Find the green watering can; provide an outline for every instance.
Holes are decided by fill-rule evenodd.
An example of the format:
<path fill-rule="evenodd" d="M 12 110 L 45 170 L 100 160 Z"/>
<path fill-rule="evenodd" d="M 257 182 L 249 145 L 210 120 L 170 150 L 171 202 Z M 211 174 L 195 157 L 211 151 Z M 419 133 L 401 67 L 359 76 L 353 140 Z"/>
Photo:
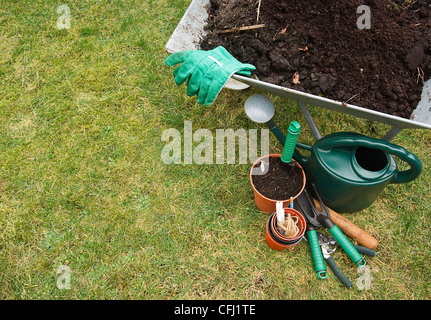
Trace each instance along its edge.
<path fill-rule="evenodd" d="M 328 135 L 318 140 L 312 147 L 299 143 L 295 146 L 312 152 L 309 157 L 305 157 L 295 150 L 293 157 L 303 167 L 307 177 L 307 182 L 314 183 L 321 198 L 326 205 L 337 212 L 354 212 L 359 211 L 370 206 L 389 183 L 405 183 L 416 179 L 421 173 L 422 165 L 419 159 L 413 154 L 401 147 L 380 139 L 370 138 L 361 134 L 346 132 L 341 132 Z M 410 169 L 399 171 L 393 155 L 410 165 Z"/>

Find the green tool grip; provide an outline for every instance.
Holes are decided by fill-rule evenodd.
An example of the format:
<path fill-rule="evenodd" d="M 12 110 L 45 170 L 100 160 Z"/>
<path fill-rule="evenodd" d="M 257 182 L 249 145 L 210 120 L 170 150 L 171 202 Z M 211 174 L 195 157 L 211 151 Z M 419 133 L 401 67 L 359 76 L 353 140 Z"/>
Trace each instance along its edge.
<path fill-rule="evenodd" d="M 323 258 L 318 239 L 317 234 L 315 230 L 309 230 L 311 231 L 307 231 L 305 235 L 307 239 L 310 246 L 312 258 L 314 263 L 314 267 L 316 272 L 319 279 L 324 279 L 327 277 L 326 266 L 325 266 Z"/>
<path fill-rule="evenodd" d="M 284 146 L 281 157 L 281 160 L 285 163 L 290 163 L 292 160 L 293 154 L 295 150 L 296 144 L 300 130 L 300 126 L 298 122 L 296 121 L 292 121 L 289 127 Z"/>
<path fill-rule="evenodd" d="M 326 259 L 325 260 L 337 278 L 348 288 L 352 288 L 352 284 L 348 278 L 343 274 L 337 266 L 333 258 L 331 257 L 330 257 Z"/>
<path fill-rule="evenodd" d="M 364 259 L 358 252 L 355 248 L 341 231 L 336 224 L 333 227 L 329 229 L 329 231 L 342 248 L 347 254 L 354 263 L 359 267 L 365 266 L 366 263 Z"/>

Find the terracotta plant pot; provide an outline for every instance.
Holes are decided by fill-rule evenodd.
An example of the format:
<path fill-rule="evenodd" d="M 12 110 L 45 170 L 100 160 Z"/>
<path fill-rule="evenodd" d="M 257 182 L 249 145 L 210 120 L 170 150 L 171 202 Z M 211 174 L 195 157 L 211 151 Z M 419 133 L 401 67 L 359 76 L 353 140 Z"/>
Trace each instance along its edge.
<path fill-rule="evenodd" d="M 282 156 L 279 154 L 269 154 L 271 155 L 266 155 L 256 160 L 252 167 L 250 171 L 250 180 L 254 193 L 255 202 L 258 208 L 263 212 L 271 214 L 276 211 L 276 205 L 277 201 L 283 202 L 283 208 L 289 208 L 290 203 L 290 199 L 271 199 L 261 194 L 256 188 L 253 182 L 253 170 L 260 161 L 266 158 L 271 157 L 276 157 L 280 158 Z M 300 195 L 304 188 L 306 184 L 306 178 L 305 173 L 303 169 L 298 162 L 295 161 L 297 166 L 301 169 L 302 173 L 302 179 L 303 181 L 301 190 L 295 195 L 291 198 L 296 199 Z"/>
<path fill-rule="evenodd" d="M 304 223 L 302 230 L 300 230 L 299 235 L 293 239 L 288 241 L 281 238 L 274 233 L 271 225 L 276 218 L 276 213 L 273 213 L 269 218 L 266 224 L 265 240 L 269 247 L 275 250 L 280 251 L 287 249 L 292 250 L 296 244 L 298 244 L 302 239 L 305 232 L 306 226 Z"/>

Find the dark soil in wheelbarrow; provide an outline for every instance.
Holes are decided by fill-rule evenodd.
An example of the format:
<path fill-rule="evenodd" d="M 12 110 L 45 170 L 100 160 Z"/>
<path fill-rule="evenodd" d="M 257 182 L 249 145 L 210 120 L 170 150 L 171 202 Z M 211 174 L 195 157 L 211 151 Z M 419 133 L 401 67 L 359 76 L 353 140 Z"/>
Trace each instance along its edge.
<path fill-rule="evenodd" d="M 344 0 L 340 1 L 318 0 L 260 0 L 259 20 L 257 17 L 259 0 L 212 0 L 207 28 L 210 33 L 201 43 L 201 49 L 208 50 L 222 45 L 241 62 L 254 64 L 258 69 L 253 73 L 260 80 L 324 97 L 405 118 L 409 118 L 420 99 L 424 81 L 431 77 L 431 0 Z M 358 11 L 358 7 L 363 5 L 369 6 L 371 15 L 371 29 L 359 29 L 357 24 L 363 25 L 363 11 Z M 265 23 L 265 27 L 253 30 L 225 32 L 226 30 Z"/>

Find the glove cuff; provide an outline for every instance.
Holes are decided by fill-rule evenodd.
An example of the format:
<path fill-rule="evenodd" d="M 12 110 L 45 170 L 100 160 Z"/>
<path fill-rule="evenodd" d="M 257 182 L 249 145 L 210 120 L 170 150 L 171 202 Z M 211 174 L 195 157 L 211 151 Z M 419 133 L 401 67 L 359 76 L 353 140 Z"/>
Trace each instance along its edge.
<path fill-rule="evenodd" d="M 209 103 L 206 100 L 204 104 L 206 106 L 208 106 L 214 103 L 214 102 L 217 98 L 219 94 L 225 86 L 227 83 L 235 73 L 241 70 L 242 69 L 236 69 L 238 70 L 233 70 L 229 75 L 215 96 L 213 100 Z"/>

